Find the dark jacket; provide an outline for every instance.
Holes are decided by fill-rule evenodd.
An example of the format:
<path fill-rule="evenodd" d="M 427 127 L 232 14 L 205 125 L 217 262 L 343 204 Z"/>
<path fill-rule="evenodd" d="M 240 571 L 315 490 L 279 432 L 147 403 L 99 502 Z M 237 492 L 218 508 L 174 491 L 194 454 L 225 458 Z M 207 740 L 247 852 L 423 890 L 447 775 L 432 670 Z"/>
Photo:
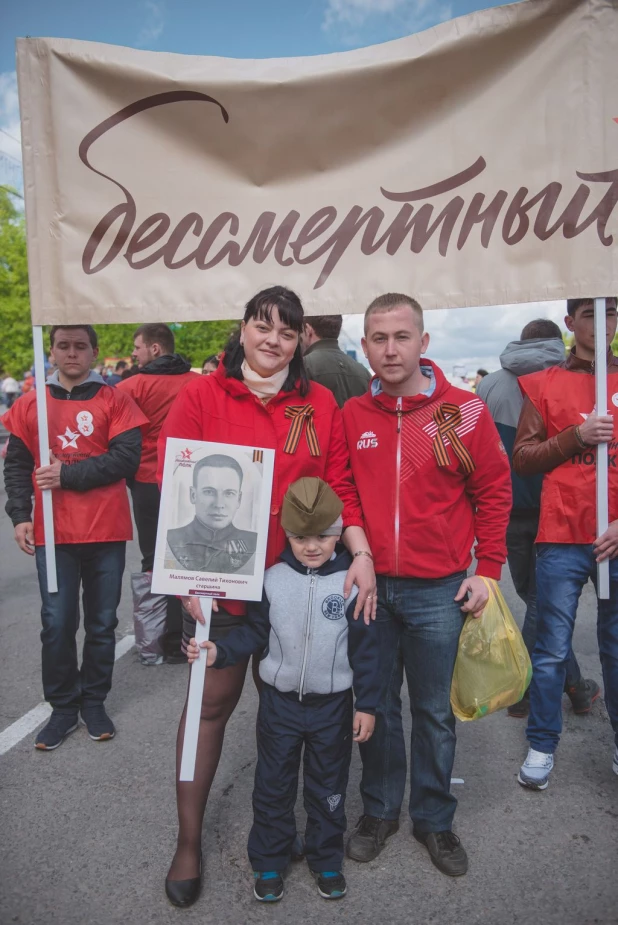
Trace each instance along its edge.
<path fill-rule="evenodd" d="M 304 354 L 304 362 L 310 379 L 319 383 L 329 389 L 333 394 L 338 404 L 341 408 L 349 398 L 362 395 L 366 392 L 371 377 L 369 371 L 361 364 L 341 350 L 336 339 L 323 338 L 310 346 Z"/>
<path fill-rule="evenodd" d="M 170 553 L 183 569 L 212 572 L 245 574 L 244 567 L 249 564 L 256 551 L 257 541 L 257 533 L 240 529 L 231 524 L 223 529 L 215 530 L 202 523 L 195 517 L 190 523 L 182 527 L 170 529 L 167 534 L 167 541 Z"/>
<path fill-rule="evenodd" d="M 311 694 L 327 695 L 354 688 L 357 711 L 373 714 L 377 709 L 380 689 L 379 666 L 378 625 L 373 621 L 367 626 L 361 617 L 354 621 L 355 593 L 346 602 L 343 597 L 343 583 L 352 558 L 342 546 L 337 546 L 337 556 L 317 569 L 309 569 L 302 565 L 287 546 L 281 556 L 282 561 L 266 572 L 262 602 L 249 604 L 247 622 L 229 633 L 217 646 L 216 668 L 230 666 L 253 653 L 263 650 L 260 666 L 260 678 L 281 692 L 297 692 L 300 700 Z"/>
<path fill-rule="evenodd" d="M 507 452 L 512 467 L 513 461 L 513 449 L 518 423 L 524 400 L 517 378 L 563 363 L 565 359 L 565 349 L 562 340 L 557 338 L 536 338 L 510 342 L 500 356 L 502 369 L 483 378 L 477 388 L 476 394 L 487 404 Z M 539 475 L 523 478 L 516 474 L 512 468 L 513 512 L 539 512 L 543 476 Z"/>
<path fill-rule="evenodd" d="M 63 465 L 61 469 L 61 488 L 77 491 L 85 491 L 133 477 L 139 465 L 142 442 L 141 428 L 135 427 L 111 439 L 107 453 L 80 461 L 72 465 Z M 4 470 L 5 486 L 8 498 L 5 508 L 14 526 L 32 521 L 32 474 L 36 463 L 28 448 L 21 439 L 11 434 L 8 441 Z M 59 382 L 56 374 L 48 379 L 46 384 L 53 398 L 84 402 L 92 399 L 106 383 L 97 373 L 91 372 L 88 379 L 68 392 Z"/>

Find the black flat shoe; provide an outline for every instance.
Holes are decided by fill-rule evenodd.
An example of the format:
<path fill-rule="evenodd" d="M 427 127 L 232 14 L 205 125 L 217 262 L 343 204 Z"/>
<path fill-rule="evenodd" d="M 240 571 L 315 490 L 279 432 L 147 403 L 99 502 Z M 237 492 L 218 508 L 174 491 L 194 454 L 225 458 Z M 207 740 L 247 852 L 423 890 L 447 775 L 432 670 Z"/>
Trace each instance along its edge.
<path fill-rule="evenodd" d="M 174 906 L 184 908 L 191 906 L 196 902 L 200 895 L 202 882 L 202 854 L 200 854 L 200 872 L 198 877 L 194 878 L 176 881 L 165 878 L 165 889 L 166 895 L 169 900 Z"/>

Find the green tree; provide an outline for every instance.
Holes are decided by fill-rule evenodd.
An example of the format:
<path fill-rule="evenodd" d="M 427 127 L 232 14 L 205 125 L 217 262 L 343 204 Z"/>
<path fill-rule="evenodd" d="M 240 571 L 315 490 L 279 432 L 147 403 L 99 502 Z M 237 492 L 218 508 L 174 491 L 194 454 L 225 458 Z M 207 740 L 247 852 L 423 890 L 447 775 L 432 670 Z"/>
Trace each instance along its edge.
<path fill-rule="evenodd" d="M 23 215 L 15 205 L 15 195 L 8 188 L 0 187 L 0 370 L 19 378 L 33 365 L 33 355 L 28 280 L 25 223 Z M 173 323 L 177 350 L 195 366 L 200 366 L 206 357 L 221 350 L 238 323 L 231 321 Z M 138 324 L 95 325 L 99 338 L 101 358 L 129 356 L 133 347 L 133 333 Z"/>
<path fill-rule="evenodd" d="M 32 366 L 33 358 L 28 283 L 25 228 L 23 216 L 15 204 L 15 197 L 9 189 L 0 186 L 0 370 L 19 378 Z"/>

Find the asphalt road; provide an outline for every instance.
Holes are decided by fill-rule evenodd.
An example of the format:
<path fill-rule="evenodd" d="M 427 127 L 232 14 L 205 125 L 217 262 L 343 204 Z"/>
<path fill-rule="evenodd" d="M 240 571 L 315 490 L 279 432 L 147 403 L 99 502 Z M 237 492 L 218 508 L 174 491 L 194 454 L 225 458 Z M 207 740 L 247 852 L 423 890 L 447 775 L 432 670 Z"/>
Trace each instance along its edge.
<path fill-rule="evenodd" d="M 0 758 L 0 922 L 4 925 L 163 925 L 180 922 L 228 925 L 349 922 L 433 925 L 528 925 L 607 925 L 618 922 L 618 779 L 611 771 L 612 733 L 602 701 L 596 703 L 590 716 L 576 717 L 565 700 L 565 728 L 549 790 L 541 794 L 523 790 L 516 782 L 517 769 L 526 752 L 525 723 L 500 714 L 458 726 L 459 741 L 454 776 L 465 779 L 463 785 L 453 785 L 460 801 L 455 824 L 470 857 L 469 875 L 453 881 L 432 867 L 425 850 L 412 839 L 406 819 L 376 862 L 364 866 L 347 861 L 348 896 L 337 904 L 321 900 L 305 865 L 297 865 L 288 876 L 284 901 L 264 908 L 252 899 L 245 840 L 250 826 L 256 695 L 250 679 L 228 728 L 223 757 L 212 792 L 204 832 L 205 872 L 203 898 L 189 910 L 174 909 L 166 900 L 162 885 L 175 842 L 174 740 L 187 682 L 186 666 L 141 667 L 133 650 L 117 662 L 108 708 L 117 725 L 117 737 L 109 743 L 92 743 L 82 727 L 52 754 L 35 751 L 31 733 Z M 33 562 L 15 547 L 8 518 L 0 514 L 0 732 L 41 702 L 38 590 Z M 585 674 L 601 682 L 595 630 L 595 599 L 589 586 L 582 597 L 574 645 Z M 355 753 L 348 796 L 348 817 L 352 825 L 361 811 L 358 793 L 359 759 Z M 133 631 L 128 581 L 120 610 L 119 637 Z M 518 620 L 523 610 L 506 575 L 502 588 Z M 136 549 L 131 543 L 127 573 L 138 568 Z"/>

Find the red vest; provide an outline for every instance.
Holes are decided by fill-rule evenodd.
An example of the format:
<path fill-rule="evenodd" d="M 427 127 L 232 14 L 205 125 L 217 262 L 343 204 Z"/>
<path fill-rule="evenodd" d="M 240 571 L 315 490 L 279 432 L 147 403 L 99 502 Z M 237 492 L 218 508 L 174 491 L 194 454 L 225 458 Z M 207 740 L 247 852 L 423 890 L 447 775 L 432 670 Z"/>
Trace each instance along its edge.
<path fill-rule="evenodd" d="M 183 374 L 171 375 L 137 374 L 118 383 L 115 389 L 130 395 L 149 420 L 149 427 L 143 433 L 142 451 L 140 465 L 135 477 L 136 481 L 148 483 L 157 483 L 157 443 L 160 431 L 172 404 L 178 393 L 188 381 L 200 375 L 190 371 Z"/>
<path fill-rule="evenodd" d="M 544 475 L 541 502 L 541 513 L 537 542 L 591 544 L 596 538 L 596 446 L 585 449 Z M 595 407 L 595 380 L 593 374 L 577 373 L 558 366 L 519 378 L 523 393 L 528 396 L 543 419 L 548 439 L 574 425 L 582 424 Z M 614 438 L 609 446 L 609 522 L 618 518 L 618 449 L 616 417 L 618 413 L 618 372 L 608 373 L 608 412 L 614 416 Z"/>
<path fill-rule="evenodd" d="M 107 385 L 102 387 L 92 399 L 81 401 L 57 399 L 47 393 L 49 444 L 54 456 L 64 464 L 70 465 L 107 452 L 110 440 L 128 430 L 146 423 L 146 419 L 131 399 Z M 132 540 L 132 524 L 125 480 L 83 492 L 62 489 L 53 490 L 55 543 L 66 544 L 123 541 Z M 22 440 L 35 458 L 35 470 L 41 466 L 39 448 L 36 403 L 36 395 L 34 391 L 19 399 L 3 417 L 3 423 L 7 430 Z M 35 501 L 34 512 L 35 545 L 44 545 L 44 538 L 41 497 L 33 476 Z"/>

